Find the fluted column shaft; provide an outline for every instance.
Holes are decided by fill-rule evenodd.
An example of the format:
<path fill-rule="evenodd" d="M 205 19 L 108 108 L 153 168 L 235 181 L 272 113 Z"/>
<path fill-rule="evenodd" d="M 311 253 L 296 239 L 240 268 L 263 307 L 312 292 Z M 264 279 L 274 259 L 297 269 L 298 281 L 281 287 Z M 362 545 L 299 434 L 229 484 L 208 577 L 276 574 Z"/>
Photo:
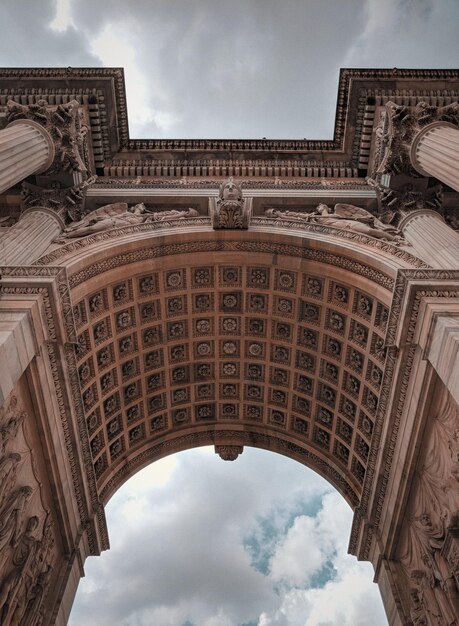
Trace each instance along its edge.
<path fill-rule="evenodd" d="M 436 211 L 428 209 L 422 209 L 410 212 L 401 219 L 399 226 L 405 238 L 413 247 L 413 253 L 435 269 L 459 269 L 459 235 L 445 223 L 443 219 Z"/>
<path fill-rule="evenodd" d="M 45 208 L 35 208 L 25 212 L 18 223 L 8 229 L 5 233 L 0 235 L 0 265 L 29 265 L 34 263 L 46 250 L 51 243 L 62 231 L 64 227 L 64 222 L 57 213 Z"/>
<path fill-rule="evenodd" d="M 416 134 L 412 143 L 410 153 L 412 165 L 418 172 L 425 176 L 433 176 L 459 192 L 459 129 L 451 123 L 439 121 L 428 125 Z"/>
<path fill-rule="evenodd" d="M 42 172 L 49 168 L 53 161 L 55 152 L 53 140 L 47 130 L 39 124 L 31 120 L 14 120 L 4 129 L 0 130 L 0 194 L 18 182 L 30 175 Z"/>

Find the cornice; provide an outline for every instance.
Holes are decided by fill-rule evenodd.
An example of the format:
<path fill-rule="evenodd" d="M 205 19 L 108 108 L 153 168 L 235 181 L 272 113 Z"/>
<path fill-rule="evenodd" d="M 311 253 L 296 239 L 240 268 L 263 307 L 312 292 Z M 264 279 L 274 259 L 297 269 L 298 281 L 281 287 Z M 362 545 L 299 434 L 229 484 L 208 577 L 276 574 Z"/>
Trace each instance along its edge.
<path fill-rule="evenodd" d="M 333 139 L 323 140 L 246 139 L 131 139 L 129 135 L 124 72 L 123 68 L 68 68 L 0 68 L 0 82 L 13 81 L 20 84 L 16 88 L 17 93 L 21 93 L 21 81 L 26 80 L 30 83 L 32 78 L 38 81 L 60 80 L 68 87 L 75 81 L 112 81 L 112 95 L 121 146 L 131 151 L 140 150 L 220 151 L 231 152 L 241 151 L 248 152 L 289 152 L 298 153 L 322 151 L 343 150 L 351 96 L 357 89 L 357 83 L 368 83 L 368 87 L 375 86 L 370 83 L 390 83 L 394 85 L 403 81 L 452 81 L 459 80 L 459 69 L 386 69 L 342 68 L 340 72 Z M 362 89 L 367 85 L 361 84 Z"/>

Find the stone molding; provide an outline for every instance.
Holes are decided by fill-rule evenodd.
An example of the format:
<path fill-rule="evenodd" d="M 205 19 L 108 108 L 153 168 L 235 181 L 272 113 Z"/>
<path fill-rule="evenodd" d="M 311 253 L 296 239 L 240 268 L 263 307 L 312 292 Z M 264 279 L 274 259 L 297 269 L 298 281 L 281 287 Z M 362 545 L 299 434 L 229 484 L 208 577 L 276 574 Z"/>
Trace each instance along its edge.
<path fill-rule="evenodd" d="M 100 495 L 101 501 L 106 502 L 122 483 L 136 472 L 150 463 L 178 451 L 209 444 L 223 445 L 225 438 L 235 445 L 242 447 L 245 445 L 274 451 L 294 459 L 306 465 L 312 466 L 333 484 L 353 507 L 358 504 L 358 497 L 350 487 L 349 482 L 344 479 L 340 472 L 333 468 L 319 456 L 291 441 L 287 437 L 283 438 L 277 433 L 258 432 L 255 428 L 251 431 L 238 431 L 215 427 L 210 430 L 179 433 L 174 438 L 161 441 L 142 451 L 124 464 L 109 479 L 103 486 Z"/>
<path fill-rule="evenodd" d="M 179 193 L 194 190 L 202 190 L 206 193 L 213 189 L 217 192 L 222 180 L 216 178 L 196 179 L 185 177 L 168 179 L 164 178 L 139 177 L 132 178 L 121 178 L 99 177 L 92 186 L 92 195 L 96 195 L 106 190 L 129 190 L 141 192 L 152 189 L 173 189 Z M 286 190 L 322 190 L 328 192 L 335 190 L 354 190 L 366 192 L 370 191 L 367 184 L 362 178 L 360 182 L 357 178 L 346 180 L 335 180 L 331 181 L 311 180 L 289 180 L 285 177 L 274 177 L 274 180 L 241 180 L 240 183 L 243 190 L 273 190 L 279 192 Z M 369 197 L 373 197 L 371 191 Z"/>
<path fill-rule="evenodd" d="M 408 387 L 411 379 L 417 345 L 415 335 L 419 330 L 419 322 L 423 323 L 424 303 L 430 298 L 443 299 L 447 308 L 449 301 L 455 303 L 459 297 L 459 270 L 399 270 L 394 289 L 393 301 L 390 311 L 386 337 L 388 352 L 386 368 L 384 375 L 383 392 L 378 407 L 378 411 L 361 500 L 352 528 L 349 551 L 357 553 L 357 543 L 360 542 L 359 558 L 368 560 L 374 536 L 377 532 L 385 499 L 400 426 L 406 403 Z M 402 374 L 397 391 L 395 404 L 388 405 L 389 395 L 397 368 Z M 383 422 L 390 417 L 392 424 L 389 438 L 382 452 L 380 448 Z M 375 486 L 374 477 L 378 455 L 385 461 Z M 370 516 L 368 508 L 371 492 L 379 494 Z M 371 520 L 370 525 L 364 525 L 364 517 Z M 363 529 L 363 538 L 360 536 Z"/>
<path fill-rule="evenodd" d="M 316 224 L 303 223 L 293 220 L 279 220 L 263 217 L 251 217 L 251 229 L 258 227 L 264 227 L 275 228 L 278 232 L 295 230 L 299 232 L 312 233 L 318 233 L 361 244 L 376 251 L 380 251 L 398 259 L 414 267 L 429 267 L 426 263 L 409 252 L 388 242 L 379 240 L 362 234 Z M 90 235 L 68 243 L 53 251 L 48 253 L 35 262 L 40 265 L 53 264 L 77 251 L 107 240 L 117 239 L 133 233 L 163 231 L 175 227 L 183 228 L 183 220 L 172 220 L 161 222 L 152 222 L 108 231 L 94 235 Z M 186 223 L 189 227 L 210 225 L 210 218 L 209 217 L 188 218 Z M 265 243 L 266 247 L 270 245 L 276 252 L 281 250 L 283 244 L 273 244 Z M 315 254 L 298 247 L 298 251 L 294 256 L 301 252 L 300 256 Z M 209 242 L 209 245 L 229 245 L 228 242 L 222 243 Z M 156 256 L 162 253 L 158 250 L 151 251 L 151 256 Z M 249 250 L 248 242 L 239 244 Z M 254 241 L 254 246 L 258 245 Z"/>
<path fill-rule="evenodd" d="M 93 277 L 105 272 L 124 265 L 150 259 L 173 255 L 183 255 L 190 253 L 215 251 L 252 252 L 280 254 L 287 256 L 293 256 L 323 263 L 346 269 L 366 278 L 387 289 L 391 289 L 393 285 L 393 279 L 383 272 L 366 265 L 349 257 L 320 250 L 306 249 L 299 245 L 278 244 L 260 241 L 215 241 L 211 242 L 205 240 L 179 244 L 167 244 L 157 249 L 149 247 L 130 252 L 122 253 L 95 263 L 88 268 L 79 271 L 68 278 L 71 290 Z"/>
<path fill-rule="evenodd" d="M 91 553 L 97 554 L 108 546 L 108 539 L 104 516 L 100 509 L 92 464 L 89 458 L 89 442 L 83 412 L 74 351 L 73 347 L 76 341 L 76 333 L 69 287 L 66 271 L 63 267 L 38 266 L 22 267 L 0 267 L 1 282 L 0 292 L 12 302 L 18 297 L 38 295 L 41 299 L 43 310 L 43 320 L 36 319 L 32 314 L 33 323 L 45 325 L 42 332 L 43 347 L 47 357 L 53 381 L 53 392 L 56 397 L 66 446 L 67 456 L 70 464 L 75 495 L 81 522 L 87 532 Z M 82 475 L 77 458 L 81 452 L 84 458 L 86 482 L 89 486 L 92 510 L 88 508 L 82 484 Z M 72 410 L 76 412 L 78 435 L 82 450 L 77 450 L 71 431 L 70 423 Z M 97 512 L 99 528 L 93 528 L 91 511 Z M 71 390 L 62 369 L 62 360 L 70 375 Z M 59 345 L 63 347 L 64 355 L 61 355 Z"/>

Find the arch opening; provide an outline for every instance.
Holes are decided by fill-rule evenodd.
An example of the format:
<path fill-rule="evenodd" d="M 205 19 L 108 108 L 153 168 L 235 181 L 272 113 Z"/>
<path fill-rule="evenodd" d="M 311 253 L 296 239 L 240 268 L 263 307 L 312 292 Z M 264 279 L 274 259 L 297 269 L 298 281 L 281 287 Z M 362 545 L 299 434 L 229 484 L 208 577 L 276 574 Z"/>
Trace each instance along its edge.
<path fill-rule="evenodd" d="M 318 618 L 334 625 L 346 626 L 367 623 L 370 614 L 374 625 L 385 626 L 387 622 L 377 586 L 372 583 L 372 567 L 345 553 L 352 513 L 342 497 L 318 475 L 287 458 L 248 447 L 235 463 L 222 463 L 210 447 L 175 454 L 140 471 L 117 491 L 106 507 L 112 546 L 109 552 L 86 562 L 86 579 L 82 579 L 69 624 L 155 624 L 159 626 L 193 624 L 225 624 L 238 625 L 319 623 Z"/>

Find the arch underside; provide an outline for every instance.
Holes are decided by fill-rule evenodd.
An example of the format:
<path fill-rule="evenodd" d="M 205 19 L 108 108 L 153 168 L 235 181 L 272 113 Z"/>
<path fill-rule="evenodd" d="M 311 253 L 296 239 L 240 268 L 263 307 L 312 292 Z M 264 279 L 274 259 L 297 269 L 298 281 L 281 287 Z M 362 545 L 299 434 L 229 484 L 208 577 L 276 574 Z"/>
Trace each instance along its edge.
<path fill-rule="evenodd" d="M 77 359 L 92 458 L 100 497 L 103 504 L 138 469 L 170 453 L 201 445 L 249 445 L 279 452 L 308 465 L 332 483 L 354 509 L 359 502 L 369 455 L 385 364 L 385 334 L 394 280 L 387 273 L 337 252 L 299 257 L 271 252 L 267 243 L 253 252 L 192 248 L 185 254 L 178 241 L 170 255 L 149 259 L 144 242 L 131 243 L 99 258 L 95 254 L 68 266 L 78 336 Z"/>

